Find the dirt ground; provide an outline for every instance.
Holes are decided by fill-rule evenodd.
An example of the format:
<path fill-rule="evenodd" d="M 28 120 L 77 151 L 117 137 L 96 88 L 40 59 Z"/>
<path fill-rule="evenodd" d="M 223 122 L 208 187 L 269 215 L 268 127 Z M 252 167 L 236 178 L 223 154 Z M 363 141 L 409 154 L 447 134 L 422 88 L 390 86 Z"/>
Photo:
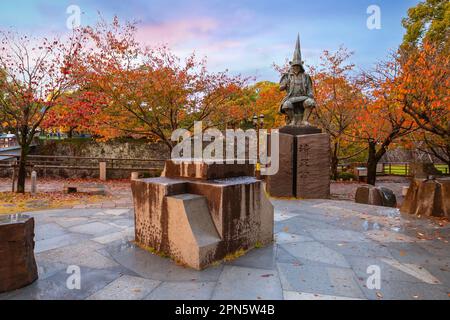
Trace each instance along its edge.
<path fill-rule="evenodd" d="M 102 181 L 95 179 L 58 179 L 42 178 L 38 180 L 37 189 L 37 193 L 33 195 L 29 193 L 31 182 L 28 178 L 26 182 L 26 189 L 27 193 L 23 194 L 11 193 L 11 179 L 7 178 L 0 178 L 0 214 L 10 214 L 20 212 L 32 211 L 55 208 L 115 208 L 132 207 L 132 197 L 130 185 L 130 179 Z M 104 195 L 95 195 L 79 193 L 67 194 L 63 194 L 63 188 L 65 184 L 78 185 L 102 185 L 107 193 Z"/>

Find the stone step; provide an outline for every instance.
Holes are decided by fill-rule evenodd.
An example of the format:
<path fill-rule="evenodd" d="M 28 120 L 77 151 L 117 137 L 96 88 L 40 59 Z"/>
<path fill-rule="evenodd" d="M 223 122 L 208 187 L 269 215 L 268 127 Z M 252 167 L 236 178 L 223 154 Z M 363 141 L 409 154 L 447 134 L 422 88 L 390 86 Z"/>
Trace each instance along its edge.
<path fill-rule="evenodd" d="M 171 241 L 171 250 L 178 253 L 177 259 L 198 269 L 202 269 L 210 263 L 211 255 L 214 255 L 219 244 L 222 240 L 219 235 L 213 222 L 211 216 L 205 196 L 189 194 L 179 194 L 181 195 L 166 196 L 168 209 L 168 230 Z"/>

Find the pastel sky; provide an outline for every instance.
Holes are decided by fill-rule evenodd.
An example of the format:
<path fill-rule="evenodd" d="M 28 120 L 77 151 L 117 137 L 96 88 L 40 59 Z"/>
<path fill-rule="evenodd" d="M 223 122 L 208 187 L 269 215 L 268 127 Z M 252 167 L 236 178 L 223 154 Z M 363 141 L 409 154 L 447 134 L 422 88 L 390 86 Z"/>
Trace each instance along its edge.
<path fill-rule="evenodd" d="M 320 53 L 325 49 L 336 50 L 341 44 L 355 52 L 353 61 L 360 68 L 370 68 L 376 61 L 385 57 L 389 51 L 397 48 L 401 41 L 404 31 L 401 25 L 401 20 L 406 14 L 408 8 L 417 4 L 420 0 L 269 0 L 195 0 L 189 1 L 173 0 L 127 0 L 123 1 L 105 0 L 16 0 L 0 2 L 0 29 L 12 28 L 35 36 L 55 33 L 62 34 L 67 33 L 66 22 L 69 15 L 66 11 L 70 5 L 78 5 L 82 12 L 81 25 L 94 24 L 99 12 L 108 19 L 115 15 L 124 20 L 137 20 L 139 30 L 138 39 L 149 45 L 167 43 L 179 56 L 184 56 L 193 51 L 202 56 L 207 56 L 210 69 L 217 71 L 227 69 L 234 74 L 242 73 L 247 76 L 256 76 L 258 80 L 277 80 L 278 75 L 272 68 L 272 63 L 282 64 L 286 58 L 291 58 L 297 34 L 301 36 L 303 58 L 308 65 L 318 64 Z M 371 5 L 378 5 L 381 10 L 381 30 L 368 30 L 366 22 L 369 16 L 366 9 Z"/>

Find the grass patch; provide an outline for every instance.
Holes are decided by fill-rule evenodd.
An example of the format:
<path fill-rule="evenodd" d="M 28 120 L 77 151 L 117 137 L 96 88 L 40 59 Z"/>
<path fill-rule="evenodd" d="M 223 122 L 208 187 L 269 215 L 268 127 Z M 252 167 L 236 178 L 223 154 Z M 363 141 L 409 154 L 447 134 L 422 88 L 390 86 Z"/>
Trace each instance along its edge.
<path fill-rule="evenodd" d="M 384 168 L 384 172 L 385 174 L 398 175 L 404 176 L 408 174 L 408 171 L 405 165 L 391 165 L 390 168 L 387 164 Z M 437 164 L 436 166 L 435 164 L 435 168 L 445 174 L 450 172 L 448 166 L 444 164 Z"/>
<path fill-rule="evenodd" d="M 235 260 L 245 255 L 247 251 L 243 249 L 240 249 L 233 253 L 231 253 L 229 254 L 224 257 L 223 261 L 228 262 Z"/>
<path fill-rule="evenodd" d="M 263 248 L 264 247 L 262 243 L 258 241 L 255 243 L 255 244 L 254 248 L 257 249 Z"/>
<path fill-rule="evenodd" d="M 164 253 L 159 251 L 152 247 L 141 244 L 135 241 L 132 242 L 140 248 L 146 251 L 163 258 L 170 258 L 170 256 Z"/>

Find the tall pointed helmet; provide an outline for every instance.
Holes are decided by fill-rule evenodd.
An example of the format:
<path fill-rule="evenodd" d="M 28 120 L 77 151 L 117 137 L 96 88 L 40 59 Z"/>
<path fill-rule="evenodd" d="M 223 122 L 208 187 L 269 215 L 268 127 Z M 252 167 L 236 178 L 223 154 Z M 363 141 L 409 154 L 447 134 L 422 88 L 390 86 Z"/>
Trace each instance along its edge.
<path fill-rule="evenodd" d="M 295 50 L 291 64 L 293 66 L 298 65 L 303 67 L 303 63 L 302 59 L 300 43 L 300 38 L 298 34 Z"/>

